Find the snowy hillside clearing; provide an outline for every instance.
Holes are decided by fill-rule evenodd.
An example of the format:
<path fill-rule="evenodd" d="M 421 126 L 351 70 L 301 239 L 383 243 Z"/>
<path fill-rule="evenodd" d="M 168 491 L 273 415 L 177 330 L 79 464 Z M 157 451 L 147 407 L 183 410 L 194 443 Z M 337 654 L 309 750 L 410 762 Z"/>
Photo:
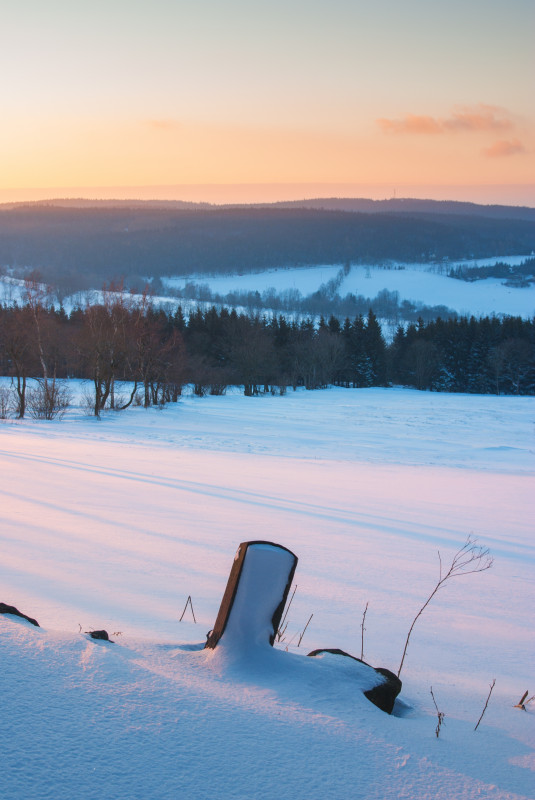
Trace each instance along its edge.
<path fill-rule="evenodd" d="M 442 305 L 462 315 L 483 316 L 497 314 L 503 314 L 530 318 L 535 312 L 535 283 L 528 288 L 507 287 L 502 279 L 492 278 L 470 283 L 449 278 L 447 273 L 452 266 L 462 265 L 466 267 L 491 265 L 499 261 L 515 265 L 521 263 L 530 256 L 457 262 L 445 265 L 409 264 L 394 263 L 385 266 L 371 265 L 353 265 L 338 287 L 337 292 L 342 298 L 350 293 L 374 299 L 381 291 L 398 292 L 400 302 L 404 300 L 429 306 Z M 339 276 L 342 264 L 271 270 L 252 274 L 217 276 L 194 275 L 164 280 L 166 286 L 183 290 L 188 282 L 205 285 L 213 292 L 224 296 L 230 292 L 268 292 L 273 289 L 276 294 L 297 291 L 303 296 L 310 295 Z"/>
<path fill-rule="evenodd" d="M 499 261 L 513 265 L 521 263 L 530 256 L 505 256 L 500 258 L 458 262 L 446 265 L 413 264 L 365 265 L 353 265 L 348 275 L 337 283 L 336 291 L 341 298 L 350 293 L 374 300 L 381 292 L 399 293 L 398 302 L 408 301 L 418 306 L 442 306 L 464 316 L 510 315 L 531 318 L 535 313 L 535 284 L 523 288 L 507 286 L 501 278 L 490 278 L 471 283 L 450 278 L 447 273 L 450 268 L 461 265 L 466 267 L 491 265 Z M 171 293 L 177 290 L 184 296 L 177 298 L 161 296 L 156 292 L 152 302 L 170 311 L 180 304 L 186 314 L 198 306 L 209 308 L 213 300 L 188 299 L 187 284 L 195 284 L 223 297 L 232 292 L 254 292 L 285 296 L 291 307 L 291 297 L 298 293 L 303 297 L 311 295 L 329 283 L 340 278 L 342 264 L 268 270 L 256 273 L 209 276 L 201 274 L 162 279 L 163 287 Z M 0 304 L 25 303 L 23 280 L 0 275 Z M 76 306 L 103 302 L 100 286 L 91 291 L 79 292 L 73 295 L 62 297 L 62 305 L 68 313 Z M 269 313 L 269 302 L 264 302 L 255 310 Z M 250 312 L 251 308 L 237 304 L 239 312 Z M 330 312 L 327 304 L 324 313 L 327 317 Z M 58 300 L 53 295 L 50 299 L 58 305 Z M 147 274 L 147 281 L 151 282 L 151 275 Z"/>

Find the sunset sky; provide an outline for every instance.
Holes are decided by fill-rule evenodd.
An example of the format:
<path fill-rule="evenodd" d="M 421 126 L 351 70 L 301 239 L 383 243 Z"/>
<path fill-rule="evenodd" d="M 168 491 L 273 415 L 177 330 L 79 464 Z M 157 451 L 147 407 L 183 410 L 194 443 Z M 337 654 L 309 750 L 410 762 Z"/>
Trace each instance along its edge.
<path fill-rule="evenodd" d="M 531 0 L 367 0 L 273 0 L 263 3 L 252 0 L 91 0 L 21 0 L 3 4 L 0 31 L 2 94 L 0 201 L 48 196 L 143 196 L 220 201 L 352 194 L 371 196 L 432 196 L 535 205 L 535 3 Z"/>

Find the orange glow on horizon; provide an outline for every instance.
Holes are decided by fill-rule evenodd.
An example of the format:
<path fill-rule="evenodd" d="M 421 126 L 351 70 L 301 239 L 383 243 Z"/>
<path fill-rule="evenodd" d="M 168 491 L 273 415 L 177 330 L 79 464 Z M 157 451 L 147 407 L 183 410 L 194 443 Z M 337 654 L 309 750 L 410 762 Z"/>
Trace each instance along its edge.
<path fill-rule="evenodd" d="M 12 157 L 3 170 L 0 195 L 10 189 L 30 190 L 35 187 L 146 186 L 237 184 L 363 184 L 370 186 L 431 185 L 528 184 L 535 147 L 529 148 L 515 135 L 503 138 L 509 132 L 506 120 L 493 120 L 501 136 L 496 136 L 491 119 L 481 135 L 482 119 L 457 118 L 458 130 L 448 132 L 448 119 L 440 121 L 425 117 L 408 117 L 403 120 L 381 120 L 363 133 L 352 136 L 334 131 L 315 131 L 192 123 L 169 120 L 147 120 L 133 123 L 67 124 L 42 128 L 39 140 L 28 157 L 23 142 L 9 147 Z M 6 148 L 5 136 L 0 133 L 0 143 Z"/>
<path fill-rule="evenodd" d="M 215 204 L 234 204 L 265 203 L 322 198 L 367 198 L 375 200 L 384 200 L 392 197 L 464 201 L 485 204 L 521 205 L 535 207 L 535 184 L 477 184 L 469 185 L 447 184 L 406 184 L 304 183 L 243 183 L 239 184 L 203 184 L 96 186 L 33 187 L 14 189 L 0 189 L 0 204 L 16 203 L 62 199 L 168 201 L 203 202 Z"/>

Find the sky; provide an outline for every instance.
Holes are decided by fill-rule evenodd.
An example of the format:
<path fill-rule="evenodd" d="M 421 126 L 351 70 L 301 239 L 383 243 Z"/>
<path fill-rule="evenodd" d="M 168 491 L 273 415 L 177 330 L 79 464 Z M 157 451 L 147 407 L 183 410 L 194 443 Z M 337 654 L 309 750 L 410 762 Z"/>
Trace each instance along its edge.
<path fill-rule="evenodd" d="M 430 196 L 535 205 L 535 58 L 534 54 L 535 6 L 532 0 L 405 0 L 327 0 L 224 0 L 112 0 L 74 3 L 69 0 L 22 0 L 3 4 L 0 43 L 2 122 L 0 129 L 0 201 L 47 196 L 153 196 L 214 201 L 273 199 L 321 195 Z"/>

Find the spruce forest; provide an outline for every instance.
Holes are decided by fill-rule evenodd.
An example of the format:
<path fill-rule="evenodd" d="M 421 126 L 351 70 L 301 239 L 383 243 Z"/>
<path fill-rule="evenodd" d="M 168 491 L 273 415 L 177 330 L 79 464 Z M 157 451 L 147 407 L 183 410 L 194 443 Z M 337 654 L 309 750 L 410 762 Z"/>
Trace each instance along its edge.
<path fill-rule="evenodd" d="M 134 402 L 148 407 L 177 401 L 185 385 L 192 384 L 195 395 L 223 394 L 229 386 L 240 386 L 248 397 L 268 392 L 279 394 L 301 387 L 311 390 L 334 385 L 350 388 L 398 385 L 433 391 L 535 395 L 535 322 L 517 317 L 496 317 L 423 320 L 399 327 L 391 343 L 387 344 L 374 311 L 343 321 L 333 316 L 316 324 L 311 317 L 297 321 L 281 316 L 246 315 L 224 308 L 194 309 L 187 317 L 179 305 L 173 314 L 154 307 L 147 296 L 138 297 L 106 290 L 101 303 L 75 308 L 69 314 L 46 303 L 38 284 L 28 284 L 25 305 L 0 306 L 0 374 L 11 377 L 10 406 L 3 394 L 3 415 L 22 417 L 29 412 L 39 417 L 52 418 L 61 410 L 65 397 L 63 379 L 76 378 L 88 380 L 88 411 L 98 416 L 107 408 L 126 408 Z"/>

